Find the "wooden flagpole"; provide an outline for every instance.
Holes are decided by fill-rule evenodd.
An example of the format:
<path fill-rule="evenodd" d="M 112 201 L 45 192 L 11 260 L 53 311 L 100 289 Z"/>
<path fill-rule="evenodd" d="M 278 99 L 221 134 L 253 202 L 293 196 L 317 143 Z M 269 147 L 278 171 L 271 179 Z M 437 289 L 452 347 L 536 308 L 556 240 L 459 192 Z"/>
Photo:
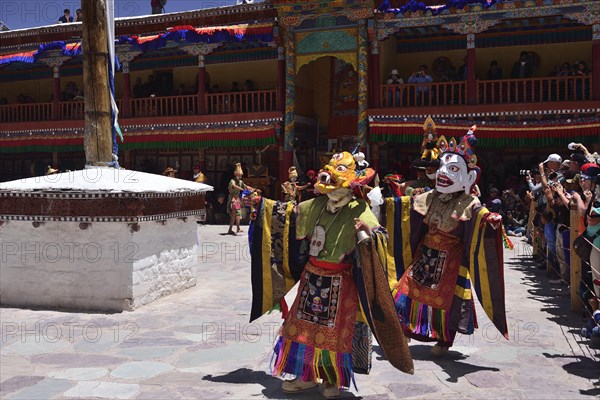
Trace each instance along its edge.
<path fill-rule="evenodd" d="M 108 83 L 108 51 L 106 5 L 106 0 L 87 0 L 81 2 L 83 17 L 82 27 L 84 99 L 85 111 L 84 146 L 86 157 L 86 165 L 105 165 L 112 161 L 112 139 L 110 95 Z"/>

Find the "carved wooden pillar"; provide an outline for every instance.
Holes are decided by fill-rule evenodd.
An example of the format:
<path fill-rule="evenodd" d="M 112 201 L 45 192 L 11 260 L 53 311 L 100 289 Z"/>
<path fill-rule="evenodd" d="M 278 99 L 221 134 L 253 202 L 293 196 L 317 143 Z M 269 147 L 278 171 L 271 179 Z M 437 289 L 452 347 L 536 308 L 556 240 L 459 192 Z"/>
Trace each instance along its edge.
<path fill-rule="evenodd" d="M 130 62 L 134 60 L 141 52 L 139 51 L 129 51 L 121 49 L 117 49 L 117 56 L 122 66 L 123 86 L 123 90 L 122 107 L 120 111 L 120 115 L 125 118 L 132 117 L 131 106 L 131 91 L 130 68 Z"/>
<path fill-rule="evenodd" d="M 467 59 L 466 63 L 467 73 L 467 78 L 466 82 L 467 90 L 467 102 L 470 106 L 478 103 L 477 95 L 476 64 L 475 47 L 475 33 L 471 33 L 467 35 Z"/>
<path fill-rule="evenodd" d="M 380 67 L 379 44 L 378 40 L 371 43 L 371 90 L 372 98 L 371 103 L 374 108 L 381 108 L 381 88 Z"/>
<path fill-rule="evenodd" d="M 123 117 L 126 118 L 131 116 L 131 86 L 129 68 L 129 61 L 122 62 L 123 82 L 123 95 L 122 108 L 121 112 Z"/>
<path fill-rule="evenodd" d="M 52 113 L 52 120 L 61 120 L 60 110 L 61 92 L 60 69 L 64 62 L 70 59 L 70 57 L 58 56 L 55 56 L 42 60 L 46 65 L 53 68 L 53 90 Z"/>
<path fill-rule="evenodd" d="M 211 53 L 216 48 L 222 46 L 223 43 L 197 43 L 195 44 L 181 47 L 181 49 L 190 54 L 198 57 L 198 100 L 197 98 L 198 106 L 197 113 L 201 115 L 207 113 L 206 102 L 206 79 L 205 60 L 205 56 Z"/>
<path fill-rule="evenodd" d="M 364 147 L 366 147 L 367 141 L 368 120 L 367 115 L 368 101 L 367 97 L 368 87 L 367 88 L 368 78 L 367 64 L 368 54 L 368 34 L 365 20 L 359 20 L 358 23 L 358 103 L 358 142 Z"/>
<path fill-rule="evenodd" d="M 600 101 L 600 22 L 593 25 L 592 55 L 592 99 L 595 101 Z"/>
<path fill-rule="evenodd" d="M 277 99 L 277 109 L 283 113 L 285 112 L 285 103 L 286 81 L 286 72 L 285 51 L 284 47 L 280 46 L 278 48 L 278 76 Z"/>
<path fill-rule="evenodd" d="M 198 154 L 199 158 L 198 163 L 200 167 L 201 172 L 205 174 L 206 176 L 206 148 L 200 148 L 198 152 Z"/>
<path fill-rule="evenodd" d="M 202 115 L 206 114 L 206 76 L 205 59 L 205 55 L 201 54 L 198 57 L 198 100 L 197 98 L 198 104 L 198 114 Z"/>
<path fill-rule="evenodd" d="M 282 155 L 280 152 L 280 168 L 279 179 L 286 177 L 282 182 L 287 181 L 287 169 L 293 165 L 294 130 L 295 102 L 296 93 L 295 90 L 295 37 L 293 28 L 286 29 L 285 38 L 286 51 L 285 58 L 285 81 L 286 91 L 285 102 L 284 127 L 282 149 Z"/>

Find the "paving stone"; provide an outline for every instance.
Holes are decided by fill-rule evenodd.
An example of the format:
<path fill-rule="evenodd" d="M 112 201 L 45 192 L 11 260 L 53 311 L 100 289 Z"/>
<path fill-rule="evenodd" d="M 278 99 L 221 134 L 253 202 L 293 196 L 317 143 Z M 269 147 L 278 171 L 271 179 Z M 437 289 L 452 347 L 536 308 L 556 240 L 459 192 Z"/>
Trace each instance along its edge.
<path fill-rule="evenodd" d="M 51 372 L 47 375 L 53 378 L 60 379 L 75 380 L 79 381 L 84 380 L 92 380 L 97 379 L 104 376 L 108 374 L 108 370 L 104 368 L 73 368 L 62 371 Z"/>
<path fill-rule="evenodd" d="M 106 355 L 83 355 L 75 353 L 61 353 L 59 354 L 48 354 L 36 355 L 31 358 L 32 363 L 50 364 L 59 365 L 67 367 L 98 367 L 115 365 L 127 361 L 125 358 Z"/>
<path fill-rule="evenodd" d="M 12 400 L 21 400 L 44 399 L 51 398 L 72 387 L 73 383 L 63 379 L 52 379 L 48 378 L 41 381 L 14 394 L 9 397 Z"/>
<path fill-rule="evenodd" d="M 44 376 L 15 376 L 0 382 L 0 398 L 4 398 L 8 394 L 27 387 L 32 386 L 44 379 Z"/>
<path fill-rule="evenodd" d="M 88 381 L 83 381 L 78 383 L 75 387 L 67 391 L 64 395 L 71 398 L 79 398 L 83 397 L 88 398 L 119 399 L 131 399 L 136 397 L 140 389 L 138 384 L 130 384 L 110 382 Z"/>
<path fill-rule="evenodd" d="M 25 310 L 2 308 L 2 321 L 13 321 L 18 325 L 64 326 L 59 345 L 35 343 L 35 335 L 26 335 L 25 340 L 38 346 L 21 345 L 21 335 L 9 336 L 0 349 L 2 357 L 0 397 L 39 398 L 129 398 L 152 399 L 190 398 L 273 399 L 314 400 L 320 397 L 318 389 L 295 395 L 281 393 L 281 380 L 270 375 L 273 342 L 281 323 L 281 313 L 273 313 L 248 324 L 248 314 L 251 306 L 250 267 L 248 262 L 223 262 L 218 254 L 198 266 L 198 285 L 183 292 L 162 298 L 135 311 L 115 314 L 94 314 Z M 429 353 L 433 343 L 411 342 L 410 347 L 415 362 L 415 375 L 407 375 L 396 370 L 385 360 L 377 345 L 370 375 L 356 375 L 357 389 L 343 392 L 344 398 L 383 399 L 441 399 L 445 400 L 550 399 L 592 398 L 600 396 L 600 391 L 596 386 L 600 352 L 588 350 L 577 333 L 581 322 L 578 315 L 569 313 L 569 300 L 561 291 L 551 291 L 544 272 L 526 270 L 513 251 L 505 251 L 507 310 L 510 340 L 500 337 L 477 303 L 478 328 L 473 335 L 459 335 L 451 351 L 443 358 L 435 358 Z M 77 329 L 74 340 L 68 340 L 68 323 L 80 326 L 93 323 L 102 330 L 99 341 L 83 340 Z M 205 239 L 220 243 L 246 243 L 248 238 L 219 236 L 226 227 L 201 227 Z M 297 290 L 293 289 L 285 298 L 291 305 Z M 133 337 L 125 343 L 125 337 L 133 332 Z M 136 331 L 126 330 L 125 326 L 135 327 Z M 119 338 L 113 337 L 116 326 Z"/>
<path fill-rule="evenodd" d="M 69 348 L 69 343 L 60 340 L 55 342 L 55 336 L 49 337 L 51 336 L 45 337 L 42 333 L 38 336 L 34 335 L 24 336 L 25 342 L 19 341 L 3 348 L 3 352 L 12 352 L 24 356 L 30 356 L 40 354 L 55 353 L 63 351 Z"/>
<path fill-rule="evenodd" d="M 421 395 L 426 394 L 429 396 L 434 397 L 438 390 L 435 386 L 424 384 L 412 384 L 408 383 L 402 384 L 393 383 L 388 386 L 389 390 L 399 398 L 404 398 L 408 397 Z"/>
<path fill-rule="evenodd" d="M 138 379 L 149 378 L 160 374 L 164 372 L 172 370 L 174 367 L 169 364 L 161 362 L 141 361 L 135 361 L 130 363 L 122 364 L 109 374 L 113 377 L 124 379 Z"/>
<path fill-rule="evenodd" d="M 164 359 L 170 356 L 176 352 L 178 348 L 168 347 L 163 347 L 155 348 L 151 347 L 143 348 L 137 348 L 120 349 L 117 354 L 133 359 L 131 360 L 140 361 L 156 359 Z"/>

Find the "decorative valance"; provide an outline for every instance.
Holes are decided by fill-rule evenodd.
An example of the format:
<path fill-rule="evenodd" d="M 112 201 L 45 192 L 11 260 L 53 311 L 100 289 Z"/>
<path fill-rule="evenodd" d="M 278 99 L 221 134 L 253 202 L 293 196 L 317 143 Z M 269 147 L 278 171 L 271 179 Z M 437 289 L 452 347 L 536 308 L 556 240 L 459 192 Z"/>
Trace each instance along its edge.
<path fill-rule="evenodd" d="M 166 47 L 168 41 L 184 41 L 188 43 L 215 43 L 245 41 L 252 41 L 269 43 L 273 41 L 273 23 L 262 23 L 260 24 L 241 24 L 237 25 L 196 28 L 192 26 L 177 26 L 169 29 L 164 33 L 147 36 L 122 36 L 115 40 L 116 44 L 129 44 L 135 48 L 144 51 L 154 50 Z M 14 62 L 35 63 L 49 51 L 62 51 L 61 55 L 74 57 L 82 53 L 81 42 L 67 43 L 61 40 L 46 44 L 41 44 L 37 50 L 4 55 L 0 55 L 0 65 Z"/>
<path fill-rule="evenodd" d="M 567 146 L 571 141 L 586 143 L 596 142 L 600 131 L 600 118 L 596 117 L 554 121 L 500 122 L 485 122 L 474 120 L 464 121 L 448 120 L 444 122 L 436 119 L 437 133 L 449 137 L 462 137 L 473 124 L 477 124 L 477 132 L 478 146 L 494 148 L 547 147 Z M 405 121 L 392 120 L 388 121 L 377 120 L 369 123 L 369 142 L 386 142 L 412 144 L 421 144 L 423 120 L 409 119 Z"/>

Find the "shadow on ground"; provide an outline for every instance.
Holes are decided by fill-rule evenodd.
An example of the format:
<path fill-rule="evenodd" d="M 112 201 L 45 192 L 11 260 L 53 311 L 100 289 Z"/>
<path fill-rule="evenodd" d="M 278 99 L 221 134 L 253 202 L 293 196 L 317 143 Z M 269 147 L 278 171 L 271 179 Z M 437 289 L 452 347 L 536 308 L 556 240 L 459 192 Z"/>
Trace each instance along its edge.
<path fill-rule="evenodd" d="M 457 351 L 450 350 L 444 357 L 436 357 L 431 354 L 431 346 L 427 345 L 410 344 L 410 350 L 413 360 L 430 361 L 438 365 L 445 373 L 449 375 L 447 381 L 453 383 L 458 382 L 458 379 L 475 372 L 482 371 L 501 371 L 497 368 L 489 367 L 470 364 L 462 361 L 469 357 Z M 379 346 L 374 346 L 374 351 L 378 355 L 377 360 L 385 360 L 382 350 Z"/>
<path fill-rule="evenodd" d="M 581 355 L 557 354 L 543 353 L 546 358 L 570 358 L 574 360 L 561 367 L 570 374 L 589 379 L 594 383 L 595 389 L 579 391 L 583 395 L 596 396 L 600 395 L 600 381 L 598 377 L 600 369 L 600 360 L 593 350 L 589 348 L 589 340 L 579 337 L 579 332 L 584 323 L 582 314 L 570 312 L 570 291 L 566 284 L 551 284 L 545 269 L 537 269 L 530 257 L 520 257 L 504 263 L 510 268 L 522 272 L 525 277 L 522 283 L 528 286 L 529 298 L 544 303 L 544 311 L 552 315 L 548 319 L 564 327 L 566 332 L 574 335 L 578 344 L 585 350 L 583 354 L 589 354 L 590 356 Z"/>
<path fill-rule="evenodd" d="M 322 398 L 318 388 L 308 390 L 302 393 L 288 394 L 281 391 L 281 380 L 268 374 L 263 371 L 256 371 L 246 368 L 241 368 L 221 376 L 206 375 L 201 379 L 206 381 L 233 384 L 259 384 L 263 386 L 262 394 L 267 398 L 272 399 L 312 400 Z M 341 398 L 363 399 L 357 396 L 350 392 L 342 391 Z"/>

